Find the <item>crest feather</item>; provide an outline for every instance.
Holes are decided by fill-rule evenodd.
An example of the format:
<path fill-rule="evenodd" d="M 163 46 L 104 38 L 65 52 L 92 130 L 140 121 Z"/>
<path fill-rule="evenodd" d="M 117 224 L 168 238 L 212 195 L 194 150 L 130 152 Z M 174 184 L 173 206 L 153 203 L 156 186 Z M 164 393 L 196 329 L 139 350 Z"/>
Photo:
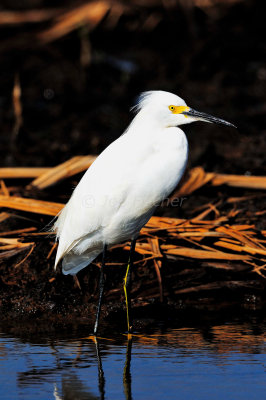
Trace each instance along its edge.
<path fill-rule="evenodd" d="M 154 90 L 156 91 L 148 91 L 141 93 L 139 97 L 137 99 L 136 105 L 130 109 L 132 111 L 136 113 L 137 113 L 147 106 L 151 104 L 156 105 L 169 105 L 173 104 L 179 106 L 186 106 L 186 104 L 184 100 L 178 96 L 174 94 L 167 92 L 159 90 Z"/>
<path fill-rule="evenodd" d="M 156 94 L 154 93 L 158 93 L 160 91 L 144 91 L 146 92 L 142 92 L 138 97 L 136 103 L 131 109 L 134 113 L 137 113 L 150 102 L 151 98 Z"/>

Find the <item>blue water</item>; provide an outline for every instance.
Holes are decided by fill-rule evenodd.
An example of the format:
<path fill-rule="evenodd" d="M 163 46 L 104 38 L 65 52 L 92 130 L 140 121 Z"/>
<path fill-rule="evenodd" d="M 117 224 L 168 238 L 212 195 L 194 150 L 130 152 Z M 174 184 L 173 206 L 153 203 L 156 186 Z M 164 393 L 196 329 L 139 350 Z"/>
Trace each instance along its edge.
<path fill-rule="evenodd" d="M 197 328 L 168 329 L 163 333 L 157 330 L 151 335 L 135 335 L 130 341 L 123 334 L 99 339 L 95 342 L 92 338 L 77 337 L 59 338 L 61 336 L 40 338 L 36 337 L 30 340 L 16 338 L 4 333 L 0 333 L 0 400 L 31 399 L 58 399 L 70 400 L 105 399 L 133 399 L 137 400 L 186 399 L 200 400 L 213 399 L 241 400 L 262 399 L 266 396 L 266 338 L 264 327 L 260 326 L 260 331 L 247 324 L 227 324 L 210 328 L 208 335 Z"/>

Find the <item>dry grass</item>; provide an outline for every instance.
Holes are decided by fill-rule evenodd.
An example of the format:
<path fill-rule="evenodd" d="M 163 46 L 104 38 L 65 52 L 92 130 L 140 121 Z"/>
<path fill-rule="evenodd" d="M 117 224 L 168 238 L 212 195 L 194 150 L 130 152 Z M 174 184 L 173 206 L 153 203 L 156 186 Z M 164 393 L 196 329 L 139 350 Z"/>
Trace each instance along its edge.
<path fill-rule="evenodd" d="M 266 232 L 262 230 L 258 231 L 253 224 L 232 224 L 232 220 L 238 215 L 238 210 L 234 208 L 229 210 L 227 214 L 221 215 L 219 209 L 220 203 L 215 204 L 209 203 L 199 209 L 197 215 L 191 219 L 184 219 L 160 217 L 152 217 L 146 226 L 142 229 L 139 241 L 135 249 L 143 258 L 143 262 L 151 259 L 154 264 L 158 280 L 160 292 L 162 292 L 160 271 L 162 257 L 175 258 L 187 258 L 207 261 L 215 268 L 225 269 L 230 268 L 230 263 L 236 261 L 248 264 L 251 270 L 264 277 L 266 273 Z M 96 157 L 90 156 L 82 156 L 72 158 L 64 163 L 52 168 L 36 169 L 29 173 L 30 168 L 1 168 L 0 173 L 0 178 L 16 178 L 38 176 L 27 187 L 43 189 L 75 174 L 83 171 L 89 167 Z M 204 185 L 225 185 L 256 189 L 266 189 L 266 178 L 249 176 L 225 175 L 205 172 L 200 166 L 191 170 L 175 194 L 179 196 L 190 194 Z M 11 195 L 8 186 L 2 180 L 0 199 L 0 207 L 45 215 L 56 216 L 65 204 Z M 35 243 L 28 241 L 30 237 L 48 234 L 44 232 L 37 232 L 35 227 L 28 229 L 3 232 L 0 239 L 0 258 L 8 257 L 15 251 L 30 248 L 29 256 L 33 250 Z M 0 215 L 0 220 L 4 221 L 11 215 L 3 211 Z M 117 246 L 125 250 L 129 250 L 129 245 L 122 244 Z M 250 197 L 235 198 L 235 204 Z M 46 258 L 50 258 L 55 249 L 54 245 Z M 261 196 L 262 192 L 255 192 L 252 197 Z M 7 236 L 18 234 L 18 238 L 7 238 Z M 224 200 L 232 204 L 232 197 Z"/>
<path fill-rule="evenodd" d="M 118 0 L 100 0 L 88 1 L 84 0 L 83 2 L 78 2 L 65 7 L 49 9 L 32 9 L 16 11 L 0 11 L 0 26 L 16 27 L 19 25 L 34 24 L 36 32 L 28 34 L 15 34 L 12 40 L 8 39 L 2 41 L 0 49 L 14 48 L 18 48 L 26 44 L 32 47 L 39 46 L 55 41 L 84 26 L 91 31 L 100 23 L 104 20 L 109 29 L 115 27 L 121 16 L 131 13 L 138 12 L 142 9 L 145 10 L 146 19 L 143 22 L 143 28 L 150 31 L 154 29 L 160 22 L 163 18 L 163 13 L 154 12 L 159 8 L 171 10 L 177 7 L 182 7 L 187 15 L 193 14 L 193 9 L 196 7 L 203 9 L 211 18 L 215 18 L 220 6 L 227 7 L 231 6 L 236 3 L 242 2 L 245 0 L 191 0 L 188 2 L 162 2 L 159 0 L 144 0 L 140 1 L 136 0 L 131 0 L 127 2 L 122 2 Z"/>

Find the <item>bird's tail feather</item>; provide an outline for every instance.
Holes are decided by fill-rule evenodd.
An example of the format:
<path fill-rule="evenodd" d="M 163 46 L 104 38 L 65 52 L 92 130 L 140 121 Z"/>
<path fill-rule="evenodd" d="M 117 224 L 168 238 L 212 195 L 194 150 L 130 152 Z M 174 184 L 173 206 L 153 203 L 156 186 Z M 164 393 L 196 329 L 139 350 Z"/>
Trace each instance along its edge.
<path fill-rule="evenodd" d="M 62 271 L 64 275 L 68 275 L 69 274 L 73 275 L 77 274 L 80 270 L 84 268 L 92 262 L 102 251 L 102 249 L 96 249 L 86 254 L 86 253 L 79 255 L 72 252 L 66 254 L 63 259 L 62 262 Z"/>

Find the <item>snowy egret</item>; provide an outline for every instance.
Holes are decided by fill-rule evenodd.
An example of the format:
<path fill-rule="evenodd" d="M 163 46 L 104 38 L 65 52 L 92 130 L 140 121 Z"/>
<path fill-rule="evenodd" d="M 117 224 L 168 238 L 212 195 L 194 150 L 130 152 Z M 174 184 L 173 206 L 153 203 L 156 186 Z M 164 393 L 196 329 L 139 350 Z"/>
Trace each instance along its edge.
<path fill-rule="evenodd" d="M 99 294 L 98 307 L 93 334 L 97 334 L 104 284 L 104 274 L 105 258 L 107 247 L 131 239 L 130 255 L 124 280 L 124 286 L 127 314 L 127 325 L 129 333 L 132 328 L 130 316 L 130 298 L 131 270 L 136 240 L 141 229 L 149 220 L 158 204 L 172 192 L 182 177 L 187 162 L 188 152 L 188 146 L 186 135 L 178 126 L 196 121 L 205 121 L 235 127 L 230 123 L 204 113 L 199 112 L 187 106 L 184 100 L 174 94 L 162 91 L 151 91 L 142 93 L 135 108 L 136 115 L 124 134 L 108 146 L 98 157 L 84 175 L 74 191 L 70 199 L 59 215 L 54 227 L 59 241 L 55 264 L 55 269 L 62 260 L 62 273 L 74 275 L 87 266 L 101 253 L 103 253 L 99 284 Z"/>

